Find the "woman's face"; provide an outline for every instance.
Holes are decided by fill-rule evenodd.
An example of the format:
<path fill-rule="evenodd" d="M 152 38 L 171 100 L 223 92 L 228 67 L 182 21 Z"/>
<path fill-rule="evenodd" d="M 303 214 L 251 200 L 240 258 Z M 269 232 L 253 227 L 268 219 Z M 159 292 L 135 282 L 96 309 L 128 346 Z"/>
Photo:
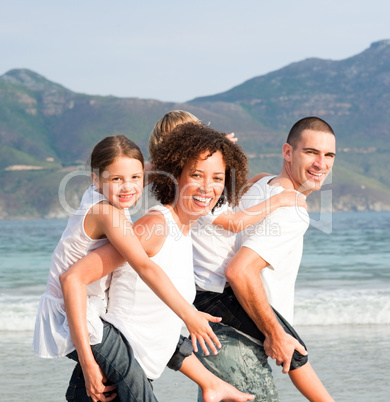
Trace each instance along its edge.
<path fill-rule="evenodd" d="M 176 207 L 180 208 L 180 212 L 188 215 L 189 219 L 196 219 L 200 216 L 205 215 L 211 211 L 222 194 L 224 188 L 225 178 L 225 165 L 221 152 L 217 151 L 213 155 L 209 156 L 209 152 L 200 153 L 196 166 L 192 159 L 186 164 L 178 181 L 179 197 Z"/>

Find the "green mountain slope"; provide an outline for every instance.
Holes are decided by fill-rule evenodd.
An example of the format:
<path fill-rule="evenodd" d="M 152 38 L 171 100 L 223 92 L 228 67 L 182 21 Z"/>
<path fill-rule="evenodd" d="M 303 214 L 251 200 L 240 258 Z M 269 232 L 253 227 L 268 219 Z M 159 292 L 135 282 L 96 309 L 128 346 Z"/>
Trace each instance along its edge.
<path fill-rule="evenodd" d="M 388 144 L 390 121 L 389 109 L 390 105 L 390 39 L 371 44 L 371 47 L 360 54 L 345 60 L 338 61 L 310 59 L 295 63 L 269 74 L 251 79 L 228 91 L 217 95 L 194 99 L 191 103 L 199 106 L 219 102 L 239 105 L 264 126 L 273 132 L 286 132 L 297 119 L 309 115 L 315 115 L 323 118 L 331 123 L 337 133 L 339 146 L 344 147 L 352 145 L 356 147 L 369 146 L 390 148 Z M 275 144 L 274 140 L 268 136 L 264 139 L 268 143 Z"/>
<path fill-rule="evenodd" d="M 292 124 L 300 118 L 309 115 L 318 115 L 328 121 L 336 131 L 338 146 L 335 171 L 332 184 L 334 210 L 377 210 L 390 209 L 390 176 L 386 174 L 390 158 L 390 40 L 375 43 L 359 55 L 340 61 L 310 59 L 292 64 L 272 73 L 254 78 L 224 93 L 195 99 L 185 104 L 166 103 L 152 100 L 95 96 L 75 93 L 29 70 L 24 69 L 12 70 L 0 77 L 0 218 L 66 216 L 59 202 L 58 187 L 61 180 L 73 170 L 83 167 L 94 144 L 107 135 L 122 133 L 134 140 L 147 155 L 148 136 L 156 120 L 169 110 L 182 109 L 192 112 L 205 123 L 224 132 L 235 132 L 248 155 L 252 172 L 266 171 L 275 172 L 281 167 L 280 149 Z M 87 183 L 84 173 L 69 181 L 66 192 L 70 204 L 76 206 Z M 312 197 L 312 205 L 318 209 L 320 204 L 318 195 Z"/>

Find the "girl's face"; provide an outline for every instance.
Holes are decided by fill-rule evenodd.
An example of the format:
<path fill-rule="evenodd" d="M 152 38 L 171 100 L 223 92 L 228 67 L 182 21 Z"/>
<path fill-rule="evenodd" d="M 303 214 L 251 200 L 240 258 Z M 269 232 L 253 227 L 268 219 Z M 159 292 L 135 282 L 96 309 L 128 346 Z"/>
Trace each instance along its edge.
<path fill-rule="evenodd" d="M 142 163 L 138 160 L 124 156 L 116 158 L 113 163 L 106 167 L 105 171 L 101 173 L 99 178 L 93 173 L 93 180 L 95 185 L 104 196 L 115 206 L 120 209 L 125 209 L 133 206 L 142 194 L 144 173 Z"/>
<path fill-rule="evenodd" d="M 182 213 L 188 215 L 190 219 L 196 219 L 200 216 L 205 215 L 211 211 L 216 204 L 223 192 L 225 180 L 225 165 L 221 152 L 217 151 L 213 155 L 208 157 L 209 152 L 201 153 L 195 166 L 192 160 L 186 164 L 178 181 L 179 193 L 178 205 Z"/>

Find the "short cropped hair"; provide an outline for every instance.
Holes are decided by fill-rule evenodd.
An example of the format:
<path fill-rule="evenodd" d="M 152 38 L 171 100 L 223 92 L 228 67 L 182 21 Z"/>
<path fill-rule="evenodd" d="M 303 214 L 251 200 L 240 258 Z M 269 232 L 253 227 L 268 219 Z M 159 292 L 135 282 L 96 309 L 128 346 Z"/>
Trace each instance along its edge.
<path fill-rule="evenodd" d="M 152 185 L 151 191 L 157 200 L 163 204 L 172 204 L 178 195 L 177 193 L 177 181 L 180 177 L 184 167 L 190 160 L 196 162 L 201 154 L 208 151 L 211 155 L 218 151 L 221 152 L 225 166 L 225 187 L 222 195 L 216 204 L 215 208 L 220 206 L 226 202 L 233 206 L 237 205 L 244 191 L 247 173 L 247 159 L 241 148 L 237 145 L 232 143 L 224 134 L 203 125 L 191 123 L 178 125 L 169 136 L 165 136 L 154 152 L 151 162 L 154 168 L 150 175 L 149 181 Z"/>
<path fill-rule="evenodd" d="M 188 112 L 180 110 L 172 110 L 164 115 L 163 118 L 157 121 L 150 135 L 148 144 L 149 152 L 151 158 L 156 148 L 162 140 L 164 136 L 171 133 L 178 125 L 190 122 L 200 124 L 200 120 L 195 116 Z"/>
<path fill-rule="evenodd" d="M 331 126 L 326 122 L 320 118 L 313 116 L 309 116 L 311 117 L 306 117 L 296 122 L 292 127 L 288 135 L 286 142 L 289 144 L 295 149 L 301 137 L 302 132 L 305 130 L 310 130 L 323 132 L 335 135 L 335 134 Z"/>

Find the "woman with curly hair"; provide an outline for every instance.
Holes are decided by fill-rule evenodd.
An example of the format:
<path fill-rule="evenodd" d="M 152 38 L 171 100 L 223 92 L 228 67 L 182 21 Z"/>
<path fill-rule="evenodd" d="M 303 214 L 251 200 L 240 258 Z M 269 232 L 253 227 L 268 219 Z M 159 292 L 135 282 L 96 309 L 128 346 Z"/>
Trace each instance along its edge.
<path fill-rule="evenodd" d="M 228 330 L 226 324 L 258 340 L 263 344 L 265 336 L 257 328 L 238 302 L 226 280 L 225 272 L 227 264 L 236 252 L 235 239 L 237 233 L 258 222 L 280 207 L 306 207 L 305 199 L 294 190 L 286 190 L 281 193 L 273 195 L 270 199 L 245 210 L 241 208 L 232 208 L 226 203 L 219 208 L 215 208 L 212 212 L 199 218 L 192 229 L 192 234 L 195 278 L 197 287 L 197 296 L 194 302 L 197 309 L 221 317 L 225 328 L 218 325 L 212 327 L 217 333 L 221 333 L 225 342 L 225 349 L 215 358 L 205 358 L 201 352 L 196 356 L 212 371 L 218 359 L 221 366 L 228 364 L 234 348 L 229 350 L 230 356 L 227 352 L 226 334 Z M 305 365 L 305 371 L 293 370 L 305 364 L 308 359 L 295 352 L 292 362 L 292 369 L 289 373 L 295 384 L 300 378 L 299 390 L 306 396 L 312 384 L 304 377 L 313 378 L 317 377 L 309 365 Z M 170 111 L 156 125 L 150 136 L 149 145 L 151 155 L 158 147 L 158 142 L 161 138 L 160 131 L 163 126 L 160 122 L 169 121 L 169 126 L 164 125 L 164 136 L 170 135 L 169 128 L 171 132 L 175 127 L 181 124 L 186 112 L 181 111 L 181 115 L 177 115 L 177 111 Z M 282 327 L 287 333 L 297 339 L 304 345 L 299 336 L 280 314 L 275 311 L 276 316 Z M 262 382 L 266 377 L 262 377 L 258 371 L 252 382 L 256 387 L 249 388 L 251 393 L 261 393 Z M 241 387 L 234 376 L 226 375 L 234 370 L 229 366 L 224 378 L 227 382 L 234 381 L 236 386 Z M 268 174 L 261 173 L 248 181 L 248 187 Z M 234 331 L 231 331 L 232 337 L 232 343 L 234 343 Z M 240 348 L 240 354 L 245 348 L 242 344 Z M 217 369 L 216 373 L 222 374 L 223 371 Z M 194 118 L 190 113 L 186 118 Z M 240 362 L 236 367 L 239 373 Z"/>
<path fill-rule="evenodd" d="M 207 152 L 207 157 L 212 156 L 215 152 L 220 152 L 223 157 L 223 161 L 225 165 L 224 180 L 224 189 L 223 193 L 216 202 L 212 209 L 220 206 L 226 202 L 231 205 L 236 206 L 246 183 L 247 167 L 247 159 L 241 148 L 237 146 L 232 146 L 232 142 L 223 134 L 218 132 L 207 126 L 194 123 L 185 123 L 177 126 L 153 151 L 152 162 L 154 169 L 150 174 L 150 181 L 152 185 L 152 192 L 156 199 L 163 204 L 172 204 L 179 195 L 177 189 L 177 178 L 180 177 L 185 165 L 191 160 L 196 165 L 202 154 Z"/>
<path fill-rule="evenodd" d="M 202 125 L 189 123 L 181 125 L 162 141 L 152 157 L 154 170 L 150 178 L 153 194 L 161 204 L 153 207 L 132 226 L 147 255 L 163 269 L 179 291 L 188 302 L 193 302 L 195 295 L 191 233 L 191 228 L 199 217 L 207 214 L 216 207 L 226 202 L 236 206 L 247 175 L 246 158 L 241 149 L 226 138 L 223 134 Z M 67 271 L 68 278 L 62 291 L 69 293 L 113 271 L 109 295 L 108 311 L 103 319 L 111 323 L 127 340 L 134 353 L 135 361 L 130 365 L 138 382 L 141 377 L 144 384 L 159 377 L 177 348 L 182 322 L 171 310 L 154 295 L 128 264 L 115 269 L 125 261 L 112 245 L 106 245 L 89 254 Z M 191 351 L 187 352 L 188 357 L 181 362 L 180 371 L 196 382 L 202 388 L 204 401 L 241 401 L 252 400 L 253 396 L 241 392 L 215 376 L 203 367 Z M 133 400 L 156 401 L 150 386 L 144 386 L 140 391 L 138 387 Z M 122 358 L 108 353 L 106 358 L 114 360 L 120 367 Z M 72 385 L 79 388 L 81 379 Z M 105 400 L 112 400 L 113 396 L 107 397 L 103 396 Z"/>

